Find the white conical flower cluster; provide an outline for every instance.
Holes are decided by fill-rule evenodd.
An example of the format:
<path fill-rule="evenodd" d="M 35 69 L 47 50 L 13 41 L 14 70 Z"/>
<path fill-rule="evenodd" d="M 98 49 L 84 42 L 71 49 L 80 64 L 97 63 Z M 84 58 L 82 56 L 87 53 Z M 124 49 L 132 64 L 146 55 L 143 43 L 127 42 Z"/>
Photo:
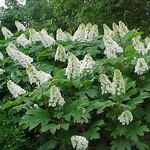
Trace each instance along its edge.
<path fill-rule="evenodd" d="M 85 27 L 84 40 L 85 41 L 90 42 L 91 41 L 93 37 L 92 36 L 92 31 L 91 33 L 92 28 L 92 24 L 90 23 L 88 23 Z"/>
<path fill-rule="evenodd" d="M 120 96 L 120 95 L 125 93 L 125 83 L 123 79 L 122 72 L 121 74 L 120 70 L 117 69 L 114 71 L 114 75 L 113 80 L 114 81 L 112 85 L 113 89 L 113 94 L 115 94 L 119 96 Z"/>
<path fill-rule="evenodd" d="M 69 52 L 68 55 L 68 66 L 67 66 L 65 75 L 66 75 L 68 79 L 74 78 L 80 75 L 80 68 L 81 62 L 79 60 L 73 53 Z"/>
<path fill-rule="evenodd" d="M 123 49 L 114 41 L 112 40 L 111 36 L 107 35 L 104 35 L 103 40 L 104 44 L 106 48 L 104 52 L 105 55 L 109 58 L 116 58 L 118 53 L 123 53 Z"/>
<path fill-rule="evenodd" d="M 18 21 L 16 19 L 15 24 L 16 28 L 17 27 L 18 32 L 22 30 L 22 31 L 26 31 L 26 27 Z"/>
<path fill-rule="evenodd" d="M 83 24 L 80 24 L 78 28 L 75 32 L 72 38 L 73 41 L 84 42 L 85 26 L 85 24 L 81 23 Z"/>
<path fill-rule="evenodd" d="M 61 94 L 58 88 L 58 86 L 57 88 L 54 84 L 54 86 L 51 86 L 50 91 L 50 97 L 48 106 L 50 106 L 55 107 L 58 103 L 58 105 L 63 106 L 65 103 L 64 99 Z"/>
<path fill-rule="evenodd" d="M 16 98 L 18 97 L 18 96 L 26 93 L 26 91 L 16 84 L 10 80 L 7 82 L 7 85 L 8 89 L 15 99 Z"/>
<path fill-rule="evenodd" d="M 135 72 L 140 75 L 141 75 L 147 71 L 148 71 L 148 66 L 144 59 L 142 58 L 138 58 L 137 63 L 135 67 Z"/>
<path fill-rule="evenodd" d="M 41 84 L 47 81 L 53 77 L 49 74 L 42 71 L 37 71 L 35 67 L 31 64 L 30 63 L 26 65 L 26 70 L 29 80 L 30 84 L 33 84 L 34 83 L 39 86 Z"/>
<path fill-rule="evenodd" d="M 67 38 L 65 34 L 60 27 L 58 30 L 57 28 L 56 35 L 56 40 L 65 41 L 67 40 Z"/>
<path fill-rule="evenodd" d="M 45 29 L 42 29 L 40 33 L 41 37 L 41 41 L 44 47 L 46 48 L 54 44 L 55 42 L 55 40 L 49 35 L 47 33 Z"/>
<path fill-rule="evenodd" d="M 98 37 L 99 33 L 98 32 L 98 27 L 95 23 L 95 25 L 93 25 L 90 23 L 88 23 L 85 27 L 85 24 L 81 23 L 83 24 L 80 24 L 78 28 L 74 34 L 72 38 L 73 41 L 85 42 L 89 42 L 93 40 L 94 37 Z"/>
<path fill-rule="evenodd" d="M 0 60 L 3 60 L 4 58 L 3 54 L 0 52 Z"/>
<path fill-rule="evenodd" d="M 146 48 L 148 52 L 150 49 L 150 38 L 148 36 L 147 38 L 146 36 L 145 41 L 147 48 Z"/>
<path fill-rule="evenodd" d="M 1 30 L 5 38 L 5 40 L 11 38 L 13 35 L 13 33 L 5 27 L 2 26 Z"/>
<path fill-rule="evenodd" d="M 121 74 L 120 70 L 116 69 L 114 72 L 113 81 L 112 83 L 105 74 L 101 74 L 99 80 L 101 82 L 101 86 L 102 94 L 108 93 L 115 94 L 119 96 L 120 96 L 120 95 L 125 93 L 125 83 L 123 79 L 122 72 Z"/>
<path fill-rule="evenodd" d="M 127 125 L 131 122 L 133 121 L 133 117 L 132 113 L 128 110 L 127 110 L 123 112 L 122 112 L 120 116 L 118 118 L 119 122 L 123 125 L 126 125 L 127 123 Z"/>
<path fill-rule="evenodd" d="M 1 75 L 6 71 L 0 68 L 0 75 Z"/>
<path fill-rule="evenodd" d="M 111 93 L 112 93 L 112 83 L 111 82 L 105 74 L 101 74 L 99 80 L 101 82 L 101 86 L 102 94 Z"/>
<path fill-rule="evenodd" d="M 119 21 L 119 25 L 118 25 L 115 23 L 113 23 L 112 28 L 113 26 L 113 30 L 115 34 L 120 36 L 121 37 L 125 36 L 129 31 L 129 30 L 125 24 L 123 23 L 125 22 Z"/>
<path fill-rule="evenodd" d="M 105 24 L 103 24 L 104 35 L 108 35 L 112 37 L 114 36 L 114 31 L 113 31 Z"/>
<path fill-rule="evenodd" d="M 65 31 L 64 32 L 65 35 L 67 40 L 71 40 L 72 39 L 72 35 L 69 33 Z"/>
<path fill-rule="evenodd" d="M 147 54 L 148 50 L 148 49 L 144 47 L 144 44 L 140 41 L 138 37 L 136 37 L 132 39 L 134 48 L 137 52 L 142 54 L 143 55 Z"/>
<path fill-rule="evenodd" d="M 65 62 L 67 58 L 67 53 L 66 55 L 65 48 L 61 45 L 59 44 L 56 51 L 55 57 L 55 61 L 58 60 L 62 62 Z"/>
<path fill-rule="evenodd" d="M 21 34 L 16 40 L 17 43 L 24 47 L 28 46 L 26 45 L 31 45 L 31 41 L 26 38 L 25 34 Z"/>
<path fill-rule="evenodd" d="M 119 36 L 118 35 L 121 37 L 125 36 L 129 31 L 128 27 L 126 26 L 124 22 L 120 21 L 119 20 L 119 25 L 118 25 L 115 23 L 113 23 L 112 28 L 114 29 L 112 30 L 105 24 L 103 24 L 104 34 L 104 35 L 108 35 L 112 37 L 116 36 L 115 35 Z"/>
<path fill-rule="evenodd" d="M 81 136 L 80 136 L 75 135 L 71 137 L 71 140 L 73 148 L 75 148 L 77 150 L 86 150 L 88 146 L 88 142 L 85 137 Z"/>
<path fill-rule="evenodd" d="M 96 64 L 96 63 L 89 54 L 86 54 L 81 62 L 80 70 L 80 74 L 87 75 L 85 74 L 92 73 L 94 68 Z"/>
<path fill-rule="evenodd" d="M 78 123 L 82 123 L 80 124 L 84 123 L 88 123 L 89 121 L 89 119 L 91 119 L 90 115 L 84 107 L 80 108 L 78 108 L 78 111 L 80 111 L 82 115 L 79 117 L 74 119 L 74 122 Z"/>
<path fill-rule="evenodd" d="M 91 32 L 92 38 L 90 39 L 98 37 L 99 35 L 98 25 L 94 24 L 92 27 Z"/>
<path fill-rule="evenodd" d="M 145 40 L 145 42 L 147 46 L 150 45 L 150 38 L 148 37 L 146 37 Z"/>
<path fill-rule="evenodd" d="M 96 65 L 96 63 L 89 54 L 86 54 L 83 59 L 84 60 L 79 61 L 79 60 L 73 53 L 69 52 L 68 55 L 68 65 L 66 69 L 66 74 L 64 75 L 66 75 L 68 79 L 74 78 L 78 76 L 83 75 L 85 76 L 90 73 L 90 74 L 94 72 L 93 71 Z"/>
<path fill-rule="evenodd" d="M 16 46 L 14 44 L 10 43 L 9 43 L 8 47 L 6 49 L 7 52 L 10 57 L 15 61 L 20 62 L 18 63 L 24 67 L 26 66 L 26 64 L 33 62 L 33 59 L 32 58 L 17 50 Z"/>
<path fill-rule="evenodd" d="M 35 29 L 31 28 L 29 28 L 29 32 L 30 36 L 29 35 L 29 40 L 34 43 L 38 41 L 41 41 L 41 36 L 39 32 L 35 31 Z"/>

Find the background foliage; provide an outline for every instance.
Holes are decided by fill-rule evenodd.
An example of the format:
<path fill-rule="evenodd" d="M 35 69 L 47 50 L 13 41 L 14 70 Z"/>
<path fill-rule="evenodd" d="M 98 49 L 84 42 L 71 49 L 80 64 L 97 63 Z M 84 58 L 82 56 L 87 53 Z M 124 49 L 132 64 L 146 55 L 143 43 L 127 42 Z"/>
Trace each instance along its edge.
<path fill-rule="evenodd" d="M 27 26 L 33 27 L 37 30 L 41 30 L 43 27 L 47 29 L 48 32 L 55 32 L 57 28 L 61 28 L 66 31 L 67 29 L 70 33 L 75 31 L 80 23 L 86 23 L 90 22 L 93 24 L 98 24 L 100 28 L 99 28 L 102 34 L 102 25 L 105 23 L 110 26 L 113 22 L 117 22 L 121 20 L 127 24 L 129 28 L 134 28 L 139 29 L 148 35 L 150 31 L 149 28 L 150 16 L 149 18 L 150 12 L 150 4 L 149 0 L 111 0 L 67 0 L 27 0 L 27 4 L 24 6 L 16 5 L 15 1 L 10 3 L 5 11 L 4 16 L 2 20 L 2 25 L 8 28 L 13 32 L 15 28 L 14 24 L 14 20 L 18 20 Z"/>

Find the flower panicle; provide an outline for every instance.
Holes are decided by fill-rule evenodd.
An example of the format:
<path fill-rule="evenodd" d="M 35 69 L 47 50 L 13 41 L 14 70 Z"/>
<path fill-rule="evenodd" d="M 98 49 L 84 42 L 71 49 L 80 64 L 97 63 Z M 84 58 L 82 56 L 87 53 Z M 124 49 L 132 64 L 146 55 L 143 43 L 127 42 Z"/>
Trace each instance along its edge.
<path fill-rule="evenodd" d="M 140 75 L 141 75 L 148 71 L 148 66 L 146 62 L 143 58 L 138 58 L 135 68 L 135 73 L 139 74 Z"/>
<path fill-rule="evenodd" d="M 0 68 L 0 75 L 1 75 L 6 71 Z"/>
<path fill-rule="evenodd" d="M 131 122 L 133 121 L 133 117 L 132 113 L 128 110 L 125 111 L 124 110 L 118 118 L 119 122 L 123 125 L 127 125 Z"/>
<path fill-rule="evenodd" d="M 79 60 L 73 53 L 69 52 L 68 55 L 68 65 L 67 66 L 65 75 L 66 75 L 68 79 L 74 78 L 80 75 L 80 68 L 81 62 Z"/>
<path fill-rule="evenodd" d="M 3 25 L 1 29 L 3 36 L 4 34 L 5 40 L 10 39 L 13 35 L 13 33 L 5 27 Z"/>
<path fill-rule="evenodd" d="M 100 83 L 101 81 L 101 86 L 102 94 L 104 94 L 109 93 L 114 95 L 115 94 L 119 96 L 120 96 L 120 95 L 125 93 L 125 83 L 123 79 L 122 73 L 119 71 L 121 70 L 115 69 L 113 78 L 113 82 L 111 82 L 105 74 L 101 74 L 99 78 Z"/>
<path fill-rule="evenodd" d="M 18 32 L 22 30 L 22 31 L 26 31 L 26 27 L 18 21 L 16 19 L 15 21 L 15 25 L 17 28 Z"/>
<path fill-rule="evenodd" d="M 76 148 L 76 150 L 86 150 L 88 146 L 88 142 L 86 138 L 82 136 L 73 135 L 71 138 L 71 140 L 73 148 Z"/>
<path fill-rule="evenodd" d="M 147 54 L 148 50 L 148 49 L 144 47 L 144 45 L 139 39 L 139 37 L 136 37 L 132 39 L 134 48 L 137 52 L 142 54 L 143 55 Z"/>
<path fill-rule="evenodd" d="M 80 70 L 80 74 L 87 75 L 88 73 L 92 73 L 94 68 L 96 64 L 96 63 L 90 55 L 91 54 L 86 54 L 81 62 Z"/>
<path fill-rule="evenodd" d="M 19 96 L 26 93 L 26 91 L 22 88 L 10 80 L 7 82 L 7 87 L 11 94 L 12 94 L 14 98 L 18 98 L 18 96 Z"/>
<path fill-rule="evenodd" d="M 114 41 L 110 35 L 104 35 L 103 40 L 105 47 L 106 47 L 104 53 L 108 58 L 116 58 L 117 56 L 117 54 L 123 53 L 123 51 L 122 47 L 121 47 L 117 44 L 118 43 Z"/>
<path fill-rule="evenodd" d="M 10 43 L 9 43 L 8 47 L 6 49 L 7 52 L 10 57 L 15 61 L 19 62 L 19 64 L 23 66 L 24 67 L 25 67 L 27 63 L 32 63 L 33 61 L 33 59 L 27 55 L 26 55 L 18 50 L 17 49 L 17 48 L 14 44 Z"/>
<path fill-rule="evenodd" d="M 28 63 L 26 66 L 26 70 L 29 80 L 30 84 L 33 84 L 34 83 L 39 86 L 41 84 L 49 80 L 50 79 L 52 79 L 52 76 L 50 74 L 43 72 L 45 71 L 40 71 L 36 70 L 36 69 L 32 64 Z"/>
<path fill-rule="evenodd" d="M 48 106 L 56 107 L 57 104 L 61 106 L 63 106 L 65 103 L 64 99 L 61 94 L 58 88 L 58 86 L 57 88 L 54 84 L 54 86 L 51 86 L 50 91 L 50 97 Z"/>
<path fill-rule="evenodd" d="M 95 38 L 99 36 L 98 27 L 96 24 L 92 25 L 93 24 L 89 23 L 86 25 L 82 23 L 83 24 L 80 24 L 78 28 L 74 34 L 72 38 L 73 41 L 84 42 L 90 42 L 94 39 L 92 38 Z"/>
<path fill-rule="evenodd" d="M 36 41 L 41 41 L 41 36 L 39 32 L 35 31 L 35 29 L 31 28 L 29 28 L 29 40 L 34 43 L 38 42 Z"/>
<path fill-rule="evenodd" d="M 17 43 L 24 47 L 28 46 L 26 45 L 31 45 L 31 41 L 26 38 L 25 34 L 21 34 L 16 40 Z"/>
<path fill-rule="evenodd" d="M 62 30 L 60 27 L 58 30 L 57 28 L 56 35 L 56 40 L 65 41 L 67 40 L 67 36 L 66 35 Z"/>
<path fill-rule="evenodd" d="M 101 86 L 102 94 L 111 93 L 112 93 L 112 83 L 111 82 L 105 74 L 101 74 L 99 80 L 101 82 Z"/>
<path fill-rule="evenodd" d="M 44 29 L 42 29 L 40 33 L 41 37 L 41 41 L 43 45 L 45 48 L 49 47 L 54 44 L 55 44 L 55 39 L 53 38 L 49 35 L 48 34 L 46 30 Z"/>
<path fill-rule="evenodd" d="M 119 96 L 120 96 L 120 95 L 125 93 L 125 83 L 121 72 L 119 72 L 121 71 L 117 69 L 114 71 L 114 75 L 113 80 L 114 81 L 112 85 L 113 85 L 113 94 L 115 94 Z"/>
<path fill-rule="evenodd" d="M 62 62 L 65 62 L 67 58 L 67 53 L 66 55 L 65 48 L 60 44 L 59 44 L 56 51 L 55 57 L 55 61 L 58 60 Z"/>

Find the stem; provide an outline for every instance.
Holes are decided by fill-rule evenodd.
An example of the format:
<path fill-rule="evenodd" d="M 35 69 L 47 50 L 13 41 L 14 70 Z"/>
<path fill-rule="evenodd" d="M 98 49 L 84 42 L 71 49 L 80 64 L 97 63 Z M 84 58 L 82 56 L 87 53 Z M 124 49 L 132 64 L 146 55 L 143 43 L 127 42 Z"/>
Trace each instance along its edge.
<path fill-rule="evenodd" d="M 72 86 L 69 87 L 70 95 L 72 98 Z"/>
<path fill-rule="evenodd" d="M 52 119 L 50 119 L 52 122 L 60 124 L 61 123 Z"/>
<path fill-rule="evenodd" d="M 118 111 L 120 114 L 121 103 L 121 99 L 119 95 L 118 98 L 118 105 L 119 103 L 118 107 Z"/>
<path fill-rule="evenodd" d="M 42 97 L 43 95 L 43 89 L 39 81 L 39 86 L 42 92 Z"/>

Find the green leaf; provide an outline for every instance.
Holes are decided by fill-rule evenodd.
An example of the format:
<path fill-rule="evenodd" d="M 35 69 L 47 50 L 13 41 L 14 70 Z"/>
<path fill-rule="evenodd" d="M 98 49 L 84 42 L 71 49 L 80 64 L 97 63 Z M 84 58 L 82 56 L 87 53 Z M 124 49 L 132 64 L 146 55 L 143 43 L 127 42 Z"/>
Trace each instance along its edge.
<path fill-rule="evenodd" d="M 111 150 L 131 150 L 131 146 L 130 142 L 129 142 L 124 139 L 119 139 L 121 140 L 113 140 L 111 143 L 112 147 L 111 145 Z"/>
<path fill-rule="evenodd" d="M 148 145 L 140 141 L 136 142 L 135 143 L 135 144 L 137 148 L 137 149 L 142 150 L 148 150 L 149 149 Z"/>
<path fill-rule="evenodd" d="M 132 87 L 134 88 L 136 86 L 136 82 L 135 81 L 131 81 L 128 79 L 125 84 L 125 87 L 126 91 Z"/>
<path fill-rule="evenodd" d="M 32 109 L 27 111 L 25 116 L 22 117 L 20 122 L 19 125 L 23 125 L 23 126 L 25 129 L 29 127 L 29 130 L 31 130 L 37 126 L 41 123 L 41 126 L 43 126 L 47 124 L 50 120 L 50 117 L 48 111 L 41 108 L 37 108 L 39 109 Z"/>
<path fill-rule="evenodd" d="M 53 134 L 55 134 L 56 130 L 59 130 L 60 128 L 60 124 L 50 123 L 52 124 L 47 124 L 41 128 L 41 132 L 45 132 L 49 130 L 51 130 L 49 131 Z"/>
<path fill-rule="evenodd" d="M 93 110 L 93 109 L 97 109 L 98 107 L 98 105 L 99 107 L 101 103 L 100 100 L 93 100 L 95 101 L 91 101 L 87 109 L 88 111 L 89 112 Z"/>
<path fill-rule="evenodd" d="M 142 92 L 142 94 L 141 92 L 139 96 L 138 94 L 138 97 L 133 98 L 131 102 L 130 100 L 127 104 L 128 105 L 133 109 L 135 109 L 137 104 L 139 104 L 143 102 L 144 100 L 145 99 L 150 97 L 150 94 L 146 92 Z"/>
<path fill-rule="evenodd" d="M 150 122 L 150 107 L 148 106 L 146 110 L 146 114 L 145 118 L 147 122 Z"/>
<path fill-rule="evenodd" d="M 135 88 L 133 89 L 131 89 L 126 92 L 121 98 L 122 101 L 126 101 L 132 99 L 130 97 L 135 94 L 137 93 L 137 89 Z"/>
<path fill-rule="evenodd" d="M 101 102 L 100 102 L 98 106 L 96 107 L 98 107 L 97 114 L 99 114 L 105 111 L 103 110 L 107 107 L 111 107 L 116 103 L 111 102 L 113 101 L 107 100 L 109 101 Z"/>
<path fill-rule="evenodd" d="M 47 142 L 46 143 L 41 145 L 37 150 L 50 150 L 56 148 L 57 144 L 58 143 L 54 140 L 51 140 Z"/>
<path fill-rule="evenodd" d="M 76 118 L 77 118 L 81 117 L 82 113 L 82 112 L 77 110 L 77 108 L 83 107 L 84 108 L 88 106 L 89 104 L 89 100 L 88 100 L 83 97 L 83 98 L 75 100 L 76 101 L 69 101 L 69 99 L 66 105 L 64 105 L 64 109 L 66 110 L 65 115 L 62 116 L 66 119 L 64 120 L 67 120 L 69 122 L 71 118 L 71 117 Z"/>
<path fill-rule="evenodd" d="M 69 123 L 62 123 L 61 126 L 61 128 L 65 129 L 63 130 L 68 130 L 70 125 Z"/>
<path fill-rule="evenodd" d="M 12 101 L 8 101 L 2 106 L 2 110 L 4 110 L 12 106 L 15 106 L 20 104 L 26 99 L 24 97 L 20 97 L 22 98 Z"/>
<path fill-rule="evenodd" d="M 118 136 L 122 136 L 126 134 L 127 130 L 126 126 L 118 126 L 115 130 L 115 131 L 111 133 L 111 137 L 112 135 L 114 139 L 115 137 L 115 140 Z"/>
<path fill-rule="evenodd" d="M 100 126 L 104 125 L 104 121 L 103 120 L 99 120 L 99 121 L 94 122 L 89 128 L 87 132 L 82 133 L 81 135 L 85 136 L 88 140 L 88 138 L 91 140 L 95 139 L 99 139 L 100 137 L 100 133 L 98 131 L 100 130 Z"/>
<path fill-rule="evenodd" d="M 136 142 L 138 142 L 138 136 L 143 136 L 144 134 L 144 132 L 149 132 L 149 130 L 146 125 L 140 126 L 141 125 L 141 121 L 137 121 L 137 122 L 129 124 L 128 127 L 128 132 L 126 134 L 126 138 L 129 138 Z"/>
<path fill-rule="evenodd" d="M 88 95 L 90 98 L 94 98 L 98 97 L 98 91 L 97 87 L 93 86 L 95 87 L 89 86 L 91 87 L 87 86 L 85 87 L 79 90 L 81 91 L 75 94 L 78 95 L 80 95 L 82 98 L 84 95 Z"/>
<path fill-rule="evenodd" d="M 43 57 L 48 57 L 46 56 L 50 55 L 50 51 L 51 50 L 47 49 L 43 51 L 38 53 L 37 58 L 37 60 L 41 59 Z"/>

